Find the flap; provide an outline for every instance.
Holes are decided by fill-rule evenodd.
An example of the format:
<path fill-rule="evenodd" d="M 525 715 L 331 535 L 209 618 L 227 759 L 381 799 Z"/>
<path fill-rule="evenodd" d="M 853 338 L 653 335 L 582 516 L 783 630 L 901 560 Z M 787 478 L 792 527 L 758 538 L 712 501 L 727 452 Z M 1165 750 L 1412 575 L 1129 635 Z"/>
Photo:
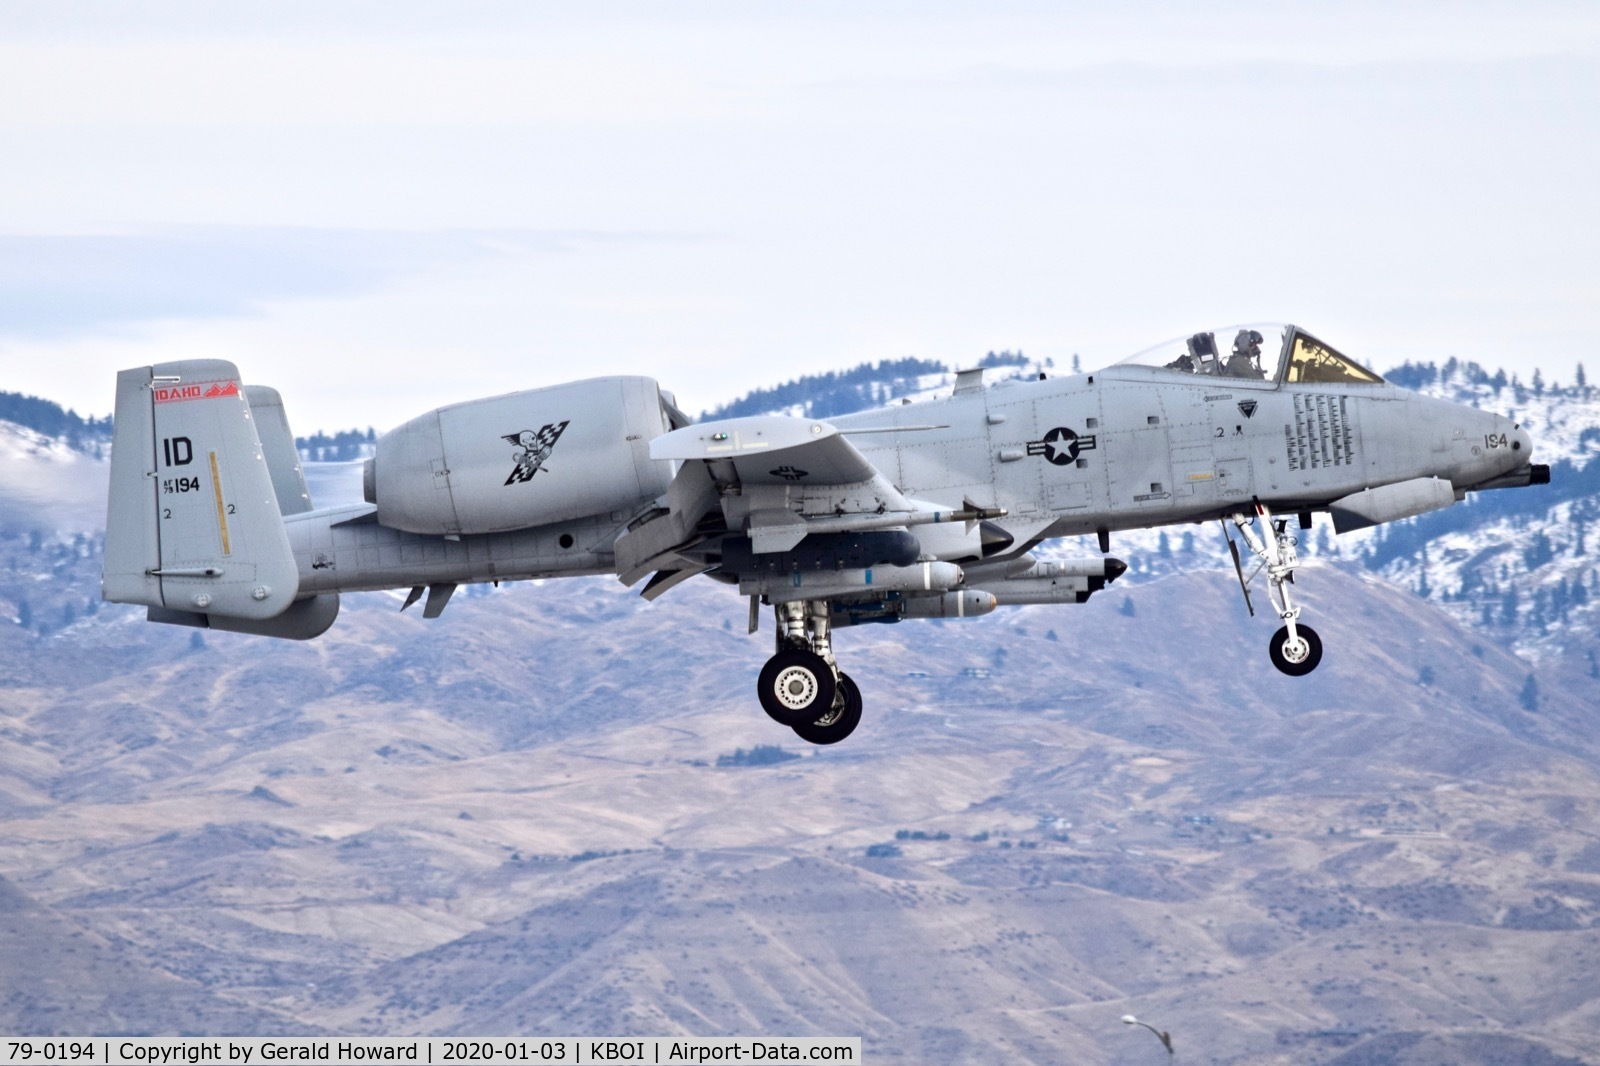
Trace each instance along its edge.
<path fill-rule="evenodd" d="M 624 531 L 614 543 L 613 550 L 620 581 L 631 586 L 650 570 L 667 569 L 670 555 L 696 541 L 699 523 L 718 506 L 718 493 L 704 463 L 685 463 L 678 470 L 666 493 L 667 509 L 655 513 Z"/>
<path fill-rule="evenodd" d="M 649 446 L 652 460 L 731 460 L 742 484 L 845 485 L 866 482 L 877 474 L 876 469 L 835 426 L 818 420 L 780 416 L 753 416 L 691 425 L 655 438 Z"/>

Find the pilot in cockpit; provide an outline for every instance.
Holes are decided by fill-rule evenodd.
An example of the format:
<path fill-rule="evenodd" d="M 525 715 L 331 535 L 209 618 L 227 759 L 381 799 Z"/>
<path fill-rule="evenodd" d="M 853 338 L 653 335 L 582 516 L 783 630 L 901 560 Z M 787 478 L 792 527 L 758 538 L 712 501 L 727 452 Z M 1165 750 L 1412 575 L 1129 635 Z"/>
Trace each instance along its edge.
<path fill-rule="evenodd" d="M 1239 331 L 1234 342 L 1232 352 L 1223 370 L 1223 376 L 1243 378 L 1262 379 L 1267 375 L 1260 365 L 1262 334 L 1256 330 L 1245 329 Z"/>

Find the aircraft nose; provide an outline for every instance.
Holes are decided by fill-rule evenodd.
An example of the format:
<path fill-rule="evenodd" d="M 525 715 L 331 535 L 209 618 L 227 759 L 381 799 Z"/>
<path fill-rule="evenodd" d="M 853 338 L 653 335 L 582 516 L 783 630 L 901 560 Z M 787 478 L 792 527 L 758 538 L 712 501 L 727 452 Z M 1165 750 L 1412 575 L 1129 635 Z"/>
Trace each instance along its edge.
<path fill-rule="evenodd" d="M 1521 463 L 1531 462 L 1533 451 L 1533 440 L 1530 434 L 1519 424 L 1515 424 L 1509 435 L 1511 448 Z"/>
<path fill-rule="evenodd" d="M 1450 467 L 1449 479 L 1460 487 L 1484 483 L 1530 465 L 1534 446 L 1531 434 L 1520 424 L 1501 414 L 1457 408 L 1453 424 L 1453 463 Z"/>

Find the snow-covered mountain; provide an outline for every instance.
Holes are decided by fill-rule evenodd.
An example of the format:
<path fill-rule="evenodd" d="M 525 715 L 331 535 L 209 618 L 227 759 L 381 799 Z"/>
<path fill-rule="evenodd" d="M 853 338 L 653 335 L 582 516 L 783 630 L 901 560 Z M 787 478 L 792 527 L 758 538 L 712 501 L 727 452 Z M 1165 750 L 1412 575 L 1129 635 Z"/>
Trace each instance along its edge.
<path fill-rule="evenodd" d="M 68 537 L 104 529 L 109 462 L 91 452 L 70 446 L 65 438 L 47 436 L 32 428 L 0 420 L 0 535 L 31 535 L 36 531 L 48 537 Z"/>
<path fill-rule="evenodd" d="M 1443 366 L 1408 364 L 1389 372 L 1390 379 L 1429 395 L 1508 414 L 1534 435 L 1536 461 L 1552 465 L 1550 485 L 1477 494 L 1455 507 L 1339 540 L 1338 551 L 1436 603 L 1460 620 L 1540 661 L 1567 650 L 1581 653 L 1586 663 L 1593 662 L 1596 633 L 1600 633 L 1600 553 L 1593 542 L 1592 530 L 1600 505 L 1600 393 L 1581 379 L 1570 386 L 1545 385 L 1536 372 L 1533 386 L 1466 362 L 1449 361 Z"/>

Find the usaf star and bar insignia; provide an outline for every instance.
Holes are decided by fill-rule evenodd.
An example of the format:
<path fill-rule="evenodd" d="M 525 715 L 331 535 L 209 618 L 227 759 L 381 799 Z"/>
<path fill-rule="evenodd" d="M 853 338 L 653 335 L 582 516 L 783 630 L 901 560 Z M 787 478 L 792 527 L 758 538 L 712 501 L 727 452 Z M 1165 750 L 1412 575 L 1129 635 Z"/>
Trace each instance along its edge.
<path fill-rule="evenodd" d="M 1080 435 L 1067 427 L 1055 427 L 1046 432 L 1041 440 L 1027 442 L 1026 453 L 1031 456 L 1043 456 L 1050 463 L 1060 466 L 1069 465 L 1078 459 L 1080 452 L 1097 449 L 1097 439 L 1095 435 Z"/>

